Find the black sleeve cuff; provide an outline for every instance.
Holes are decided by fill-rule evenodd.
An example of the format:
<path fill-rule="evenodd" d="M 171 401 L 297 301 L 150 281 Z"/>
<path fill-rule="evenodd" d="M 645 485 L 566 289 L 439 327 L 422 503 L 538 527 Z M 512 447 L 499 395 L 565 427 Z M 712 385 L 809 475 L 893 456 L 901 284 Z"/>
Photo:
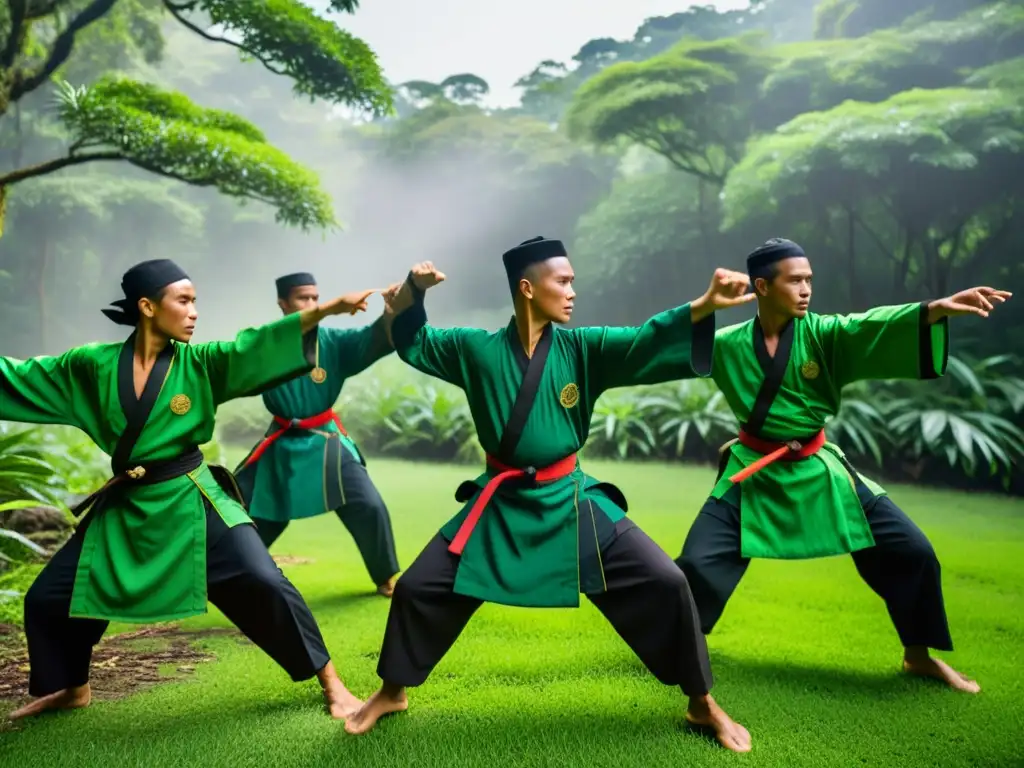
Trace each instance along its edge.
<path fill-rule="evenodd" d="M 392 337 L 396 351 L 400 351 L 412 345 L 418 331 L 426 324 L 427 318 L 424 305 L 425 292 L 417 288 L 410 273 L 406 279 L 413 296 L 413 304 L 398 314 L 395 318 L 392 325 Z"/>
<path fill-rule="evenodd" d="M 919 314 L 919 336 L 918 340 L 919 358 L 919 373 L 922 380 L 936 379 L 945 374 L 947 368 L 949 355 L 949 331 L 948 318 L 944 317 L 934 324 L 928 324 L 928 302 L 921 302 Z M 942 329 L 943 339 L 943 354 L 941 364 L 937 372 L 934 359 L 933 328 L 936 324 Z"/>
<path fill-rule="evenodd" d="M 712 371 L 713 356 L 716 327 L 716 313 L 711 313 L 710 315 L 691 326 L 691 368 L 700 377 L 707 377 L 711 375 Z"/>

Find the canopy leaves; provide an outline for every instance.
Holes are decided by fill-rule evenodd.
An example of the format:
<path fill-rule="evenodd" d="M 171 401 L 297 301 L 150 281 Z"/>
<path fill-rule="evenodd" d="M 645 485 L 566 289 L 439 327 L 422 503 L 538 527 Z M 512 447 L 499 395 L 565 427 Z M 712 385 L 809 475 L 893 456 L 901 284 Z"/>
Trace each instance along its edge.
<path fill-rule="evenodd" d="M 642 62 L 624 62 L 607 67 L 578 89 L 564 119 L 570 137 L 604 146 L 625 139 L 663 155 L 678 168 L 707 181 L 721 182 L 731 163 L 738 157 L 747 129 L 739 115 L 747 108 L 769 64 L 752 45 L 754 38 L 748 37 L 704 42 L 686 41 L 659 55 Z"/>
<path fill-rule="evenodd" d="M 206 38 L 234 45 L 261 62 L 274 73 L 287 76 L 293 80 L 295 93 L 348 105 L 375 115 L 388 114 L 392 108 L 391 90 L 378 66 L 375 54 L 365 42 L 341 29 L 332 21 L 322 18 L 311 8 L 297 0 L 194 0 L 183 2 L 163 1 L 173 16 L 186 26 Z M 203 29 L 190 16 L 196 13 L 204 14 L 216 26 L 237 37 L 238 41 Z M 337 10 L 355 10 L 357 2 L 335 2 L 331 5 Z"/>
<path fill-rule="evenodd" d="M 0 116 L 23 97 L 52 80 L 92 80 L 98 73 L 121 69 L 123 64 L 158 61 L 164 51 L 159 19 L 164 11 L 202 38 L 232 46 L 275 73 L 292 79 L 294 93 L 346 105 L 378 117 L 393 112 L 392 93 L 369 46 L 298 0 L 86 0 L 46 2 L 16 1 L 0 7 Z M 94 160 L 123 160 L 148 171 L 197 186 L 211 186 L 232 197 L 262 201 L 276 208 L 277 221 L 307 229 L 335 224 L 330 202 L 313 172 L 297 164 L 265 141 L 264 135 L 249 122 L 224 111 L 200 108 L 182 95 L 133 80 L 109 76 L 79 89 L 61 85 L 59 115 L 72 136 L 68 154 L 0 175 L 0 234 L 10 185 Z M 357 0 L 332 0 L 329 10 L 352 13 L 358 6 Z M 70 58 L 77 45 L 80 55 Z"/>
<path fill-rule="evenodd" d="M 225 111 L 200 108 L 180 93 L 163 91 L 152 85 L 121 78 L 104 78 L 89 88 L 62 88 L 59 114 L 74 136 L 68 165 L 94 160 L 123 160 L 151 172 L 199 186 L 213 186 L 225 195 L 262 201 L 277 208 L 276 220 L 303 228 L 328 226 L 335 223 L 330 201 L 314 173 L 289 159 L 284 153 L 265 142 L 262 132 L 241 118 Z"/>
<path fill-rule="evenodd" d="M 807 113 L 752 141 L 743 160 L 731 172 L 723 190 L 725 227 L 734 226 L 746 216 L 773 211 L 788 198 L 850 188 L 850 183 L 888 182 L 895 175 L 910 173 L 936 184 L 935 174 L 970 170 L 992 155 L 1024 153 L 1024 107 L 1001 90 L 937 89 L 933 90 L 912 89 L 877 104 L 848 101 L 828 111 Z M 917 196 L 929 186 L 909 186 Z M 952 181 L 944 178 L 942 186 Z"/>
<path fill-rule="evenodd" d="M 962 85 L 964 68 L 984 67 L 1007 57 L 1024 53 L 1024 8 L 1002 1 L 976 8 L 955 19 L 910 24 L 898 29 L 882 29 L 861 37 L 796 43 L 777 47 L 778 64 L 764 80 L 757 118 L 758 128 L 772 128 L 804 112 L 826 110 L 846 100 L 882 101 L 899 92 L 913 88 L 937 89 Z"/>

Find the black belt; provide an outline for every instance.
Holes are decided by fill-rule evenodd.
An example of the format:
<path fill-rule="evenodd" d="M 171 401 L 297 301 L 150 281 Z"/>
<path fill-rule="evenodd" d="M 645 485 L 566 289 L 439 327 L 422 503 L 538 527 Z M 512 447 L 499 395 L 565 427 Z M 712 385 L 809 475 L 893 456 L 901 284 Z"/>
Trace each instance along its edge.
<path fill-rule="evenodd" d="M 73 507 L 70 512 L 78 518 L 82 513 L 107 496 L 109 492 L 117 487 L 139 485 L 153 485 L 185 475 L 201 466 L 204 460 L 203 454 L 197 447 L 186 453 L 171 459 L 144 463 L 114 474 L 105 484 Z"/>

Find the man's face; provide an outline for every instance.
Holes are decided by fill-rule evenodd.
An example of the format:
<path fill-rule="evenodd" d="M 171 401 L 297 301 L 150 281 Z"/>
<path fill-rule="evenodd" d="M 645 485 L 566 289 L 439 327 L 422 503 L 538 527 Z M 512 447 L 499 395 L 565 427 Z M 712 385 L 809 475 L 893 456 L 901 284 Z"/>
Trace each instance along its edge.
<path fill-rule="evenodd" d="M 759 295 L 759 302 L 764 302 L 773 310 L 783 315 L 796 318 L 803 318 L 807 313 L 812 293 L 812 270 L 808 259 L 804 257 L 790 257 L 774 264 L 776 272 L 775 276 L 770 282 L 760 278 L 755 280 L 755 287 Z"/>
<path fill-rule="evenodd" d="M 306 286 L 297 286 L 292 288 L 287 299 L 279 299 L 278 303 L 283 313 L 286 315 L 301 311 L 306 309 L 315 308 L 318 304 L 320 296 L 317 285 L 310 285 Z"/>
<path fill-rule="evenodd" d="M 567 257 L 556 257 L 531 266 L 519 285 L 520 290 L 529 301 L 533 310 L 539 317 L 552 322 L 565 324 L 570 320 L 576 295 L 573 288 L 574 272 Z"/>
<path fill-rule="evenodd" d="M 171 284 L 164 288 L 160 299 L 157 303 L 147 299 L 140 300 L 140 311 L 143 315 L 152 319 L 155 330 L 167 337 L 176 341 L 185 343 L 189 342 L 193 335 L 198 316 L 196 291 L 190 280 L 185 279 Z"/>

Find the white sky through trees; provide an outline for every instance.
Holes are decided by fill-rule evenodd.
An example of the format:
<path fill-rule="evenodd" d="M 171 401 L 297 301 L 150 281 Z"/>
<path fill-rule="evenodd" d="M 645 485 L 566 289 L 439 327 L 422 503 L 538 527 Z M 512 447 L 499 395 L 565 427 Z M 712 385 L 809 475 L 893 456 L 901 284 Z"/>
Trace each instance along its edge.
<path fill-rule="evenodd" d="M 628 40 L 647 17 L 672 15 L 695 5 L 716 7 L 721 12 L 749 7 L 749 0 L 713 0 L 697 3 L 675 0 L 517 0 L 513 2 L 479 0 L 363 0 L 356 14 L 335 17 L 341 27 L 364 39 L 374 49 L 388 79 L 395 84 L 413 79 L 437 82 L 452 74 L 470 72 L 487 80 L 492 91 L 485 103 L 492 106 L 517 105 L 520 91 L 512 85 L 546 58 L 566 62 L 590 39 L 605 37 Z"/>

